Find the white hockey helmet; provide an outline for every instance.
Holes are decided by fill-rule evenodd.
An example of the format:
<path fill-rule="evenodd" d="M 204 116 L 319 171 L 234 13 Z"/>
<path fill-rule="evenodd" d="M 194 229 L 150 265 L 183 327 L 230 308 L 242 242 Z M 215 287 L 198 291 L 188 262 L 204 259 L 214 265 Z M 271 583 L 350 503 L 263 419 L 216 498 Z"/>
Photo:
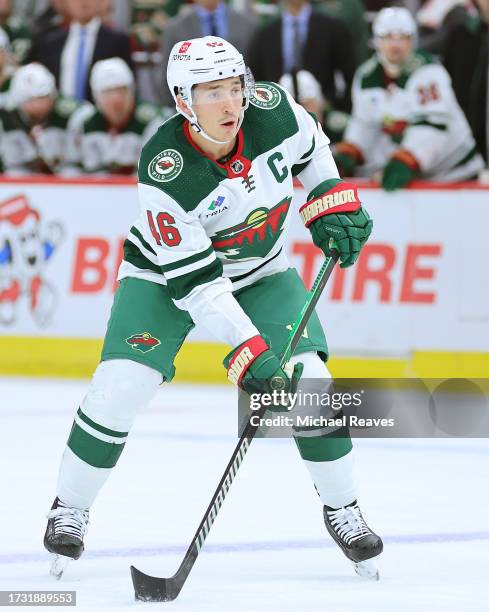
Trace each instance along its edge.
<path fill-rule="evenodd" d="M 177 105 L 177 111 L 187 118 L 195 131 L 201 133 L 206 139 L 218 144 L 225 144 L 226 141 L 218 141 L 212 138 L 202 129 L 192 108 L 192 86 L 202 83 L 233 77 L 240 77 L 243 89 L 243 101 L 240 120 L 238 127 L 240 126 L 244 117 L 244 112 L 248 107 L 250 97 L 254 89 L 254 81 L 250 71 L 246 66 L 242 55 L 234 46 L 224 39 L 213 36 L 208 36 L 175 43 L 170 53 L 167 69 L 167 80 L 168 86 L 176 102 L 179 94 L 191 109 L 191 114 L 183 112 Z"/>
<path fill-rule="evenodd" d="M 134 89 L 134 75 L 125 61 L 118 57 L 114 57 L 107 59 L 98 61 L 93 66 L 90 77 L 90 86 L 94 97 L 107 90 L 120 87 L 127 87 L 133 91 Z"/>
<path fill-rule="evenodd" d="M 408 9 L 401 7 L 391 7 L 380 10 L 373 23 L 373 34 L 375 39 L 394 34 L 415 37 L 417 32 L 417 27 L 414 19 Z"/>
<path fill-rule="evenodd" d="M 17 69 L 12 78 L 9 95 L 10 101 L 13 106 L 18 106 L 33 98 L 48 96 L 55 96 L 56 90 L 55 78 L 46 67 L 38 63 L 31 63 Z"/>

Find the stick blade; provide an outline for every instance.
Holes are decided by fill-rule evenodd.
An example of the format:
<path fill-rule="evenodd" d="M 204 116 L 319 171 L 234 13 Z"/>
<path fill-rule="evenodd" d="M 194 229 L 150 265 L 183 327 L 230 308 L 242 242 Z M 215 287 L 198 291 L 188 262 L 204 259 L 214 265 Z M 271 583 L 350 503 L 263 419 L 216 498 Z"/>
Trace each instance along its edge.
<path fill-rule="evenodd" d="M 174 600 L 178 595 L 180 589 L 177 589 L 171 579 L 154 577 L 145 574 L 133 566 L 131 566 L 131 573 L 135 594 L 136 600 L 145 601 L 156 601 L 161 602 Z"/>

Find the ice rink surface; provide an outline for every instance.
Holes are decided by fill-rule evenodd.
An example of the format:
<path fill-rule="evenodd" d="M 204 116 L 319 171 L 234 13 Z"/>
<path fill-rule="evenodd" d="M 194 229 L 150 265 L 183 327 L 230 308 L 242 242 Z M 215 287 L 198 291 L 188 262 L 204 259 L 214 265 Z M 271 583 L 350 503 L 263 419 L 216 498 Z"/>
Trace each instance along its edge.
<path fill-rule="evenodd" d="M 167 385 L 137 420 L 118 465 L 92 509 L 85 556 L 71 564 L 60 583 L 48 576 L 48 556 L 41 545 L 48 511 L 54 497 L 58 464 L 76 410 L 88 382 L 0 378 L 0 484 L 1 496 L 0 545 L 0 590 L 77 590 L 78 610 L 136 610 L 169 609 L 181 611 L 245 612 L 442 611 L 489 610 L 488 562 L 489 552 L 489 444 L 487 440 L 365 440 L 355 442 L 359 502 L 369 525 L 383 537 L 385 550 L 379 562 L 382 579 L 376 583 L 361 580 L 327 534 L 322 519 L 322 508 L 292 440 L 254 440 L 188 581 L 178 599 L 171 603 L 135 603 L 129 571 L 131 563 L 150 575 L 169 576 L 177 569 L 237 441 L 237 407 L 233 388 Z"/>

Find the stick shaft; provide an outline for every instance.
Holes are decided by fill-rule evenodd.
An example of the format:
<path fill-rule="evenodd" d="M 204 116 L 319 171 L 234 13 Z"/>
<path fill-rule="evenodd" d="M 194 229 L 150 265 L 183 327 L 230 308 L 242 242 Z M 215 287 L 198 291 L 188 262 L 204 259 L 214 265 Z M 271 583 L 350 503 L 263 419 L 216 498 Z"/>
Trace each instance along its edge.
<path fill-rule="evenodd" d="M 287 344 L 284 348 L 282 353 L 281 362 L 282 367 L 289 361 L 293 354 L 303 332 L 335 265 L 338 259 L 338 252 L 333 250 L 331 257 L 325 259 L 306 300 L 306 301 L 293 326 Z"/>
<path fill-rule="evenodd" d="M 219 483 L 202 521 L 194 537 L 195 542 L 200 550 L 231 485 L 254 436 L 258 427 L 252 425 L 249 420 Z M 314 284 L 302 309 L 293 325 L 288 341 L 282 353 L 280 361 L 282 367 L 290 360 L 326 283 L 337 260 L 334 254 L 331 258 L 326 258 L 317 276 Z"/>

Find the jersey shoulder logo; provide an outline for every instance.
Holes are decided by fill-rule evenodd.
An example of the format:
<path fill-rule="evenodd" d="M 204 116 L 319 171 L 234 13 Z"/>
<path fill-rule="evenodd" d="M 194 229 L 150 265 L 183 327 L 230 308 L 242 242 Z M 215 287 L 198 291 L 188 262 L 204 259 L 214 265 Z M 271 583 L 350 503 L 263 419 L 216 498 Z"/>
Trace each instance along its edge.
<path fill-rule="evenodd" d="M 276 87 L 270 84 L 256 84 L 255 90 L 250 99 L 251 104 L 256 107 L 267 110 L 271 110 L 275 108 L 280 104 L 282 96 L 280 90 Z"/>
<path fill-rule="evenodd" d="M 173 180 L 181 173 L 183 166 L 183 159 L 180 153 L 174 149 L 165 149 L 156 155 L 151 161 L 148 166 L 148 174 L 154 180 L 158 182 L 168 182 Z"/>

